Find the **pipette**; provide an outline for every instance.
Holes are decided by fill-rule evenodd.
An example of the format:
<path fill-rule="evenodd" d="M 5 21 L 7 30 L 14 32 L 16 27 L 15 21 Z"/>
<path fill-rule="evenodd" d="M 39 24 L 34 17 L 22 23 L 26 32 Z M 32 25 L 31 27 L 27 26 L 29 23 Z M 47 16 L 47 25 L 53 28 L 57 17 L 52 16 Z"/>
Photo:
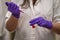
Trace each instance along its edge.
<path fill-rule="evenodd" d="M 32 14 L 34 17 L 35 14 L 33 9 L 33 3 L 32 3 L 32 0 L 30 0 L 30 6 L 33 13 Z M 14 3 L 16 3 L 17 5 L 20 6 L 20 1 L 18 3 L 17 2 L 14 2 Z M 35 25 L 32 25 L 32 28 L 35 28 Z M 24 13 L 23 11 L 20 10 L 20 12 Z M 13 2 L 13 1 L 12 1 Z"/>

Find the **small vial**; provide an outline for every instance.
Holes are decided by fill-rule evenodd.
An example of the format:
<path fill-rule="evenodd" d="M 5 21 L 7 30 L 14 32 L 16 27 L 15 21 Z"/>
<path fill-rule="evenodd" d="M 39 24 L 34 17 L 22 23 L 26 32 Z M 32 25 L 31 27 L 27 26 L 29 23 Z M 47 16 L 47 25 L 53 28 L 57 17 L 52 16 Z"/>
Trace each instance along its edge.
<path fill-rule="evenodd" d="M 33 28 L 35 28 L 34 24 L 32 27 Z"/>

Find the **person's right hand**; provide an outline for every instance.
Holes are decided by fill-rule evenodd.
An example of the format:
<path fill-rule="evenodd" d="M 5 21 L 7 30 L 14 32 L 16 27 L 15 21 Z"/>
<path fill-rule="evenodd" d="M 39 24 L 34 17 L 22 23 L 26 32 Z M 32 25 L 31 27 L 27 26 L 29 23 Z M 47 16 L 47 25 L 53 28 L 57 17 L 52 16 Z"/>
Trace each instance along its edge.
<path fill-rule="evenodd" d="M 10 11 L 14 17 L 19 18 L 20 14 L 20 12 L 19 8 L 15 3 L 11 2 L 6 2 L 5 4 L 7 5 L 8 9 L 8 11 Z"/>

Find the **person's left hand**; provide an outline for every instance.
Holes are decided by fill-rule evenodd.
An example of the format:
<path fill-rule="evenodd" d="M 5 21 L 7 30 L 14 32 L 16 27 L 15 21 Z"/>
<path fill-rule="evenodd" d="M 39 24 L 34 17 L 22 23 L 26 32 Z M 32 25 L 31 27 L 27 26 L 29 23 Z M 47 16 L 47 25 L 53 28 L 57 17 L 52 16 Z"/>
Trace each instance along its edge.
<path fill-rule="evenodd" d="M 37 24 L 39 26 L 44 27 L 50 29 L 52 28 L 52 22 L 44 19 L 43 17 L 40 17 L 33 19 L 29 22 L 31 26 Z"/>

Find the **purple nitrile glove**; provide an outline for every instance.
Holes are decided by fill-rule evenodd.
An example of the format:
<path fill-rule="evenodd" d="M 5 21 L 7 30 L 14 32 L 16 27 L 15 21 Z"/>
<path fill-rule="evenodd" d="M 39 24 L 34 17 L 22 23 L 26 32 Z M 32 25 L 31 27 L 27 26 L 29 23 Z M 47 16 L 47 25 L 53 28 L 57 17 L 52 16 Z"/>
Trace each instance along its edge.
<path fill-rule="evenodd" d="M 7 2 L 5 3 L 8 7 L 8 10 L 11 12 L 14 17 L 19 18 L 20 14 L 20 12 L 19 8 L 15 3 L 11 2 Z"/>
<path fill-rule="evenodd" d="M 44 27 L 50 29 L 52 28 L 52 22 L 44 19 L 43 17 L 40 17 L 36 18 L 32 20 L 29 22 L 31 26 L 35 24 L 37 24 L 39 26 Z"/>

